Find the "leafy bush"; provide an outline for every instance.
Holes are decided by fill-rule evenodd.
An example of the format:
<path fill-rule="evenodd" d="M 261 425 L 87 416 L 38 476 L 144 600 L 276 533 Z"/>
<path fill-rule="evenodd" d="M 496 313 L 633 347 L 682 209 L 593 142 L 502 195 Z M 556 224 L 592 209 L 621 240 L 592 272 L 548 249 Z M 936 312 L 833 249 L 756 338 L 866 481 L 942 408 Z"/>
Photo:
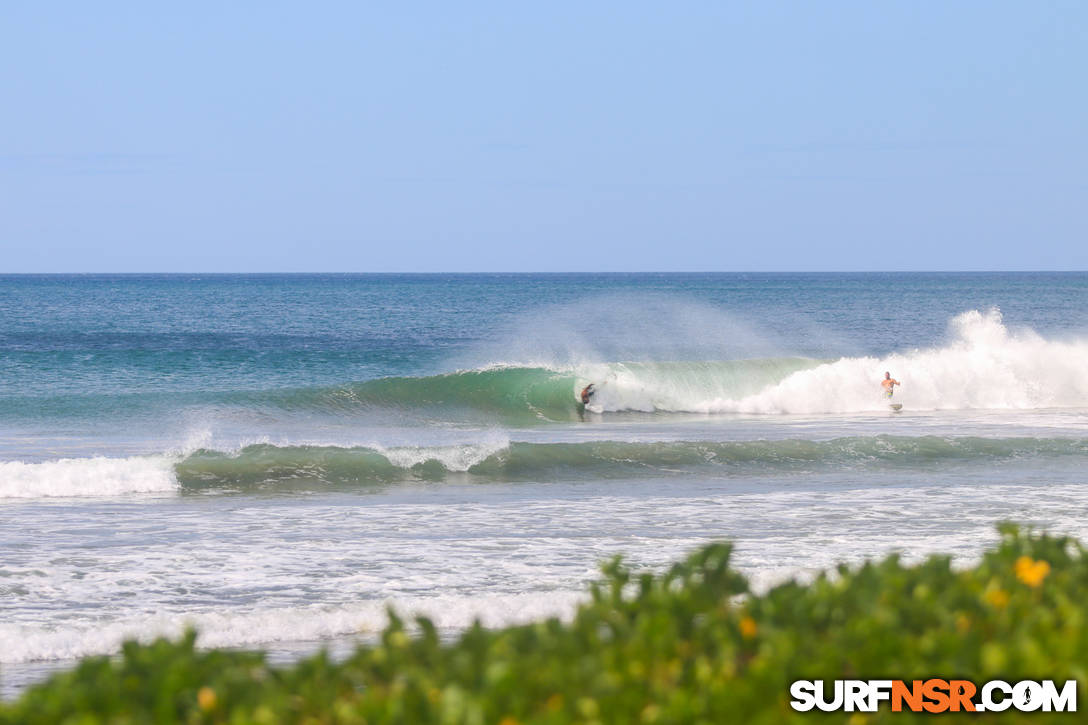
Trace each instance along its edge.
<path fill-rule="evenodd" d="M 442 642 L 431 622 L 420 618 L 412 631 L 394 614 L 378 645 L 360 647 L 339 664 L 322 652 L 288 667 L 271 667 L 259 653 L 196 650 L 192 632 L 178 642 L 127 643 L 121 658 L 88 658 L 75 669 L 27 690 L 17 701 L 0 707 L 1 723 L 280 723 L 653 723 L 908 722 L 924 716 L 891 712 L 886 703 L 878 713 L 800 713 L 790 710 L 789 684 L 797 679 L 958 677 L 975 681 L 1041 679 L 1086 681 L 1088 565 L 1084 549 L 1072 539 L 1027 533 L 1006 524 L 999 546 L 969 570 L 953 570 L 948 557 L 932 557 L 917 566 L 904 566 L 896 556 L 820 576 L 810 584 L 786 583 L 760 596 L 748 595 L 746 579 L 729 567 L 731 546 L 709 544 L 662 575 L 632 572 L 618 558 L 604 567 L 604 577 L 568 624 L 555 619 L 493 631 L 474 625 L 453 643 Z M 1069 720 L 1069 714 L 1011 712 L 971 716 L 990 722 Z"/>

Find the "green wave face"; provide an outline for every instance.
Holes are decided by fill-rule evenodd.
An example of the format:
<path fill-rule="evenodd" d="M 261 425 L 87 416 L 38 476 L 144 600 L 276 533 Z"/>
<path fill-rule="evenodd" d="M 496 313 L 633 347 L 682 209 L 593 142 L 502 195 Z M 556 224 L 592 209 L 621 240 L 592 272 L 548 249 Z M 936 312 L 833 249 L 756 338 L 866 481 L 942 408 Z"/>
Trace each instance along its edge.
<path fill-rule="evenodd" d="M 479 412 L 509 423 L 523 423 L 577 420 L 579 409 L 576 393 L 577 378 L 574 374 L 540 368 L 515 367 L 462 371 L 426 377 L 389 377 L 329 388 L 306 388 L 231 394 L 226 401 L 241 406 L 345 415 L 369 410 L 402 411 L 411 414 L 431 414 L 454 423 L 463 416 L 457 413 Z"/>
<path fill-rule="evenodd" d="M 839 438 L 825 441 L 798 440 L 718 442 L 657 442 L 513 443 L 500 447 L 462 446 L 390 449 L 253 445 L 235 454 L 204 450 L 194 453 L 174 466 L 182 490 L 266 488 L 272 490 L 310 489 L 316 485 L 347 486 L 414 481 L 471 480 L 504 482 L 658 477 L 680 475 L 744 476 L 825 470 L 922 469 L 959 462 L 1075 457 L 1088 458 L 1088 439 L 1066 439 L 880 436 Z"/>
<path fill-rule="evenodd" d="M 540 368 L 493 368 L 417 378 L 384 378 L 354 385 L 347 389 L 355 402 L 367 405 L 408 408 L 466 408 L 500 414 L 504 417 L 539 419 L 558 421 L 576 419 L 578 401 L 575 396 L 577 384 L 576 375 Z"/>
<path fill-rule="evenodd" d="M 578 421 L 585 413 L 578 394 L 589 382 L 597 385 L 601 394 L 594 401 L 601 412 L 702 412 L 702 404 L 707 400 L 744 398 L 772 386 L 796 372 L 818 366 L 820 361 L 804 358 L 769 358 L 731 361 L 598 363 L 567 369 L 520 366 L 499 366 L 420 377 L 388 377 L 328 387 L 307 387 L 244 391 L 136 392 L 119 395 L 65 395 L 48 398 L 11 398 L 0 400 L 0 416 L 18 416 L 98 419 L 104 415 L 160 418 L 180 410 L 227 406 L 277 415 L 281 412 L 341 416 L 372 412 L 385 416 L 390 412 L 445 423 L 499 423 L 513 425 Z"/>
<path fill-rule="evenodd" d="M 344 412 L 371 408 L 449 412 L 458 410 L 484 412 L 507 423 L 556 422 L 577 420 L 583 409 L 577 393 L 587 384 L 596 383 L 608 410 L 623 411 L 692 410 L 690 402 L 721 397 L 744 397 L 776 383 L 795 372 L 819 365 L 819 361 L 803 358 L 772 358 L 734 361 L 649 363 L 637 362 L 589 365 L 575 370 L 555 370 L 542 367 L 500 367 L 463 371 L 427 377 L 389 377 L 335 388 L 305 389 L 239 396 L 234 400 L 244 404 L 271 404 L 281 408 Z"/>

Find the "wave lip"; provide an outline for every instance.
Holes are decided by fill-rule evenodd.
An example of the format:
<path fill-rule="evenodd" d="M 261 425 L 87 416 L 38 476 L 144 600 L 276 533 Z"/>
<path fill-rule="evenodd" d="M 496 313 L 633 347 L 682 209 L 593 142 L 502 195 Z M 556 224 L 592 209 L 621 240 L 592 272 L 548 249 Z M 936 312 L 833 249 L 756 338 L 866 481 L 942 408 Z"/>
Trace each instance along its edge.
<path fill-rule="evenodd" d="M 95 458 L 65 459 L 35 463 L 28 463 L 17 461 L 0 462 L 0 498 L 37 498 L 60 497 L 114 496 L 120 495 L 175 492 L 179 486 L 173 470 L 174 461 L 166 457 L 142 457 L 120 458 L 93 457 Z"/>

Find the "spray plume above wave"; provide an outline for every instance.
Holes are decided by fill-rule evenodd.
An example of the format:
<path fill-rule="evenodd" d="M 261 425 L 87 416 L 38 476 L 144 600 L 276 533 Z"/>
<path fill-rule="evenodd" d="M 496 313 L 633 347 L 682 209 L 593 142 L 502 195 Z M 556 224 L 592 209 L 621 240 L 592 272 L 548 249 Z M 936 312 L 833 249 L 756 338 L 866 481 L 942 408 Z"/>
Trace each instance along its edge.
<path fill-rule="evenodd" d="M 1082 373 L 1088 358 L 1088 341 L 1050 341 L 1028 330 L 1014 333 L 1007 329 L 997 309 L 986 312 L 968 311 L 950 321 L 950 341 L 942 347 L 876 357 L 845 358 L 794 372 L 754 393 L 719 394 L 693 385 L 682 391 L 646 386 L 636 395 L 621 377 L 618 385 L 604 391 L 598 404 L 606 410 L 632 409 L 714 413 L 801 414 L 863 412 L 881 410 L 885 404 L 876 385 L 886 369 L 904 383 L 896 399 L 915 410 L 1029 409 L 1088 406 L 1088 378 Z M 632 404 L 636 396 L 650 402 Z"/>
<path fill-rule="evenodd" d="M 113 415 L 173 416 L 179 409 L 197 426 L 205 410 L 210 418 L 253 410 L 259 416 L 301 413 L 345 417 L 374 413 L 379 421 L 419 419 L 428 424 L 529 424 L 578 420 L 583 414 L 577 394 L 589 382 L 598 387 L 592 410 L 608 414 L 628 412 L 659 413 L 798 415 L 866 413 L 887 410 L 878 383 L 886 369 L 903 383 L 895 398 L 910 410 L 1015 410 L 1088 407 L 1088 379 L 1081 373 L 1088 359 L 1088 339 L 1047 340 L 1031 330 L 1010 331 L 997 310 L 964 312 L 949 321 L 946 341 L 936 346 L 880 355 L 810 357 L 805 351 L 821 347 L 825 352 L 840 345 L 774 342 L 726 314 L 659 301 L 649 312 L 661 318 L 655 321 L 609 313 L 616 305 L 600 305 L 580 329 L 562 312 L 518 324 L 523 340 L 474 352 L 471 366 L 443 374 L 392 376 L 329 386 L 182 393 L 130 394 L 0 401 L 0 409 L 9 415 Z M 804 333 L 823 337 L 823 331 L 811 329 Z"/>
<path fill-rule="evenodd" d="M 1012 332 L 1003 323 L 999 310 L 968 311 L 950 321 L 949 339 L 943 346 L 881 356 L 845 357 L 830 362 L 796 356 L 714 361 L 653 361 L 518 365 L 513 363 L 495 363 L 475 369 L 428 377 L 385 378 L 333 389 L 300 391 L 280 397 L 279 404 L 346 409 L 376 406 L 399 408 L 460 408 L 490 411 L 514 419 L 568 420 L 578 415 L 577 392 L 591 381 L 599 387 L 593 406 L 607 413 L 630 411 L 650 412 L 778 414 L 863 413 L 887 409 L 878 385 L 885 369 L 904 382 L 895 399 L 915 410 L 1028 409 L 1088 406 L 1088 379 L 1082 372 L 1088 357 L 1088 340 L 1050 341 L 1029 330 Z"/>

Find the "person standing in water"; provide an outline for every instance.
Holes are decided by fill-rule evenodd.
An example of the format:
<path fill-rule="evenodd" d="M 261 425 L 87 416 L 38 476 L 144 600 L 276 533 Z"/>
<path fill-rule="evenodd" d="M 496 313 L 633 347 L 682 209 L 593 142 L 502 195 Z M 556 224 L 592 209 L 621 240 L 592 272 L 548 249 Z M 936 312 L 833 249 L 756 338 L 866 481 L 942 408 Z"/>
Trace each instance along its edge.
<path fill-rule="evenodd" d="M 894 386 L 901 385 L 900 381 L 891 378 L 890 372 L 885 372 L 885 378 L 881 381 L 881 385 L 885 393 L 885 397 L 891 398 L 893 395 L 893 390 Z"/>

